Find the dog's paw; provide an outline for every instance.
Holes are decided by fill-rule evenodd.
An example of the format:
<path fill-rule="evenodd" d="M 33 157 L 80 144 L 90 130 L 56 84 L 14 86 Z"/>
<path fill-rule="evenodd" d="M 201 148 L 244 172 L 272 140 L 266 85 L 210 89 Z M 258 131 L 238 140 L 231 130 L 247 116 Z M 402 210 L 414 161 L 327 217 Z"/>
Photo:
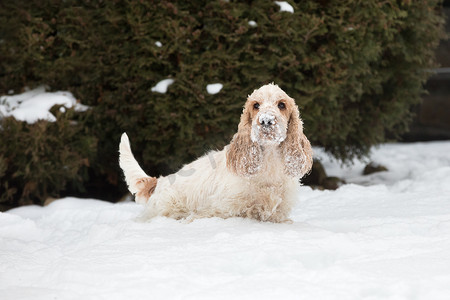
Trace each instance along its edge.
<path fill-rule="evenodd" d="M 280 223 L 289 224 L 293 224 L 294 223 L 292 219 L 288 218 L 285 219 L 281 221 L 280 222 Z"/>

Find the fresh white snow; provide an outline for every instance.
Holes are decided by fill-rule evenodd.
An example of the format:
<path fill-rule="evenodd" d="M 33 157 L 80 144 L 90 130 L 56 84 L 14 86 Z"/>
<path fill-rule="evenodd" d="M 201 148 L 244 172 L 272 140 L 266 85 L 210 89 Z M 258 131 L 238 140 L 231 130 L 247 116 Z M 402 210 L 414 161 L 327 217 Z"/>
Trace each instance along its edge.
<path fill-rule="evenodd" d="M 252 27 L 257 27 L 257 23 L 255 21 L 251 20 L 249 22 L 248 20 L 248 25 Z"/>
<path fill-rule="evenodd" d="M 84 111 L 88 109 L 88 107 L 79 103 L 73 95 L 68 91 L 46 92 L 46 86 L 41 86 L 17 95 L 5 95 L 0 97 L 0 118 L 12 116 L 16 119 L 21 121 L 25 121 L 30 124 L 34 123 L 39 120 L 46 120 L 52 122 L 56 121 L 56 117 L 49 111 L 54 105 L 65 105 L 59 109 L 63 112 L 65 111 L 64 107 L 69 108 L 74 107 L 75 110 L 80 111 Z"/>
<path fill-rule="evenodd" d="M 223 87 L 223 84 L 219 83 L 215 83 L 213 84 L 208 84 L 206 87 L 208 93 L 212 95 L 219 93 Z"/>
<path fill-rule="evenodd" d="M 162 93 L 164 94 L 166 93 L 169 86 L 174 83 L 174 79 L 167 78 L 169 79 L 165 79 L 159 82 L 153 87 L 151 89 L 152 92 Z"/>
<path fill-rule="evenodd" d="M 285 1 L 275 1 L 275 2 L 280 8 L 280 12 L 286 11 L 284 12 L 294 13 L 294 7 L 293 9 L 292 5 Z"/>
<path fill-rule="evenodd" d="M 56 201 L 45 207 L 31 206 L 14 209 L 0 215 L 0 299 L 7 299 L 450 299 L 450 141 L 406 144 L 389 144 L 373 149 L 371 160 L 386 166 L 389 171 L 366 176 L 360 175 L 364 164 L 358 161 L 353 167 L 342 167 L 328 158 L 320 149 L 315 149 L 318 156 L 322 157 L 329 175 L 343 176 L 350 183 L 334 191 L 313 190 L 306 186 L 300 188 L 298 203 L 292 214 L 293 224 L 274 224 L 239 218 L 225 219 L 214 218 L 194 220 L 191 224 L 159 217 L 146 224 L 134 220 L 144 210 L 141 206 L 131 202 L 113 204 L 96 200 L 67 198 Z"/>

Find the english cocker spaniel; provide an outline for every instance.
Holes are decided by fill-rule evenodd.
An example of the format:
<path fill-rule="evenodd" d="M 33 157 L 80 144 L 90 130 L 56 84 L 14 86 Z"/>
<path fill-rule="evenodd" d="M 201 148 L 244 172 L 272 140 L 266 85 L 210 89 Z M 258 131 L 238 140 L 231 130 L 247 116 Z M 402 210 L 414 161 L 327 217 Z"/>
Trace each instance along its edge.
<path fill-rule="evenodd" d="M 312 151 L 310 143 L 303 133 L 303 128 L 298 109 L 293 99 L 275 84 L 268 84 L 254 91 L 246 101 L 237 131 L 230 143 L 222 151 L 212 151 L 180 169 L 177 173 L 164 177 L 157 178 L 148 176 L 141 168 L 132 154 L 128 137 L 125 132 L 122 136 L 119 149 L 120 154 L 119 163 L 124 172 L 126 182 L 131 193 L 135 195 L 135 201 L 146 205 L 145 219 L 160 216 L 190 220 L 207 217 L 247 217 L 262 221 L 279 222 L 290 222 L 289 215 L 295 201 L 300 178 L 311 170 L 312 164 Z"/>

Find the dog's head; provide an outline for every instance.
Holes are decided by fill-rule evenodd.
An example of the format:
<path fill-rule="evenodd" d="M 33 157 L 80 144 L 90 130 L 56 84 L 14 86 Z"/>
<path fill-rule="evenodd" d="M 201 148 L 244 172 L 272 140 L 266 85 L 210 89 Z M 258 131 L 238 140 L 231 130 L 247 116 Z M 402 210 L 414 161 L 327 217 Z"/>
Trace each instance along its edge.
<path fill-rule="evenodd" d="M 294 100 L 275 84 L 267 84 L 256 90 L 247 98 L 238 128 L 238 133 L 234 136 L 227 153 L 227 164 L 229 168 L 237 174 L 246 175 L 251 175 L 257 173 L 262 161 L 262 151 L 264 146 L 277 146 L 284 156 L 286 173 L 295 177 L 300 177 L 310 170 L 312 162 L 312 151 L 309 142 L 303 133 L 303 127 L 299 112 Z"/>
<path fill-rule="evenodd" d="M 268 84 L 261 87 L 248 96 L 241 121 L 247 126 L 251 126 L 251 132 L 250 137 L 253 142 L 263 145 L 266 144 L 279 144 L 285 140 L 287 135 L 289 121 L 292 117 L 296 117 L 296 106 L 294 100 L 290 97 L 280 88 L 276 85 L 272 84 Z"/>

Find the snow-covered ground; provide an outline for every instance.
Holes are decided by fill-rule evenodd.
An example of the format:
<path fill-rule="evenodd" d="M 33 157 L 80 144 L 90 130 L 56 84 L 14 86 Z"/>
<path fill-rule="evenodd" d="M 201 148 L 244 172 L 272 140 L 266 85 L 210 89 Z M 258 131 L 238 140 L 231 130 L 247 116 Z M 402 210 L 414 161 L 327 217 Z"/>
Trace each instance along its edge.
<path fill-rule="evenodd" d="M 69 198 L 58 200 L 46 207 L 31 206 L 14 209 L 0 215 L 0 299 L 7 299 L 450 299 L 450 142 L 389 144 L 373 150 L 372 160 L 388 167 L 390 171 L 361 177 L 363 163 L 357 162 L 352 168 L 343 168 L 331 161 L 318 149 L 316 154 L 322 157 L 329 175 L 343 176 L 350 183 L 334 191 L 319 191 L 303 186 L 298 196 L 298 203 L 292 214 L 293 224 L 275 224 L 237 218 L 223 220 L 216 218 L 196 220 L 189 224 L 159 217 L 146 224 L 134 221 L 142 210 L 141 206 L 131 202 L 112 204 L 95 200 Z"/>

